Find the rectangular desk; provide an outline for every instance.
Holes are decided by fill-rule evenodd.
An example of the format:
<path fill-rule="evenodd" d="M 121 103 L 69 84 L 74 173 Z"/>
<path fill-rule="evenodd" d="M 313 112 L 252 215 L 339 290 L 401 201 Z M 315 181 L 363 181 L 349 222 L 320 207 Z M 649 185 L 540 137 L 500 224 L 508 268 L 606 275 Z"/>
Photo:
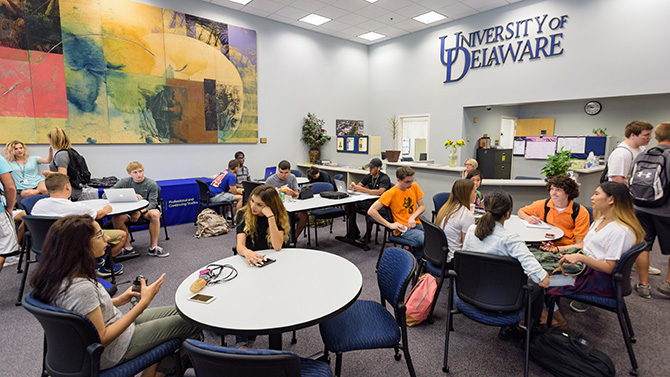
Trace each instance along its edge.
<path fill-rule="evenodd" d="M 342 199 L 332 199 L 322 198 L 318 193 L 312 198 L 303 200 L 291 199 L 285 202 L 284 205 L 289 215 L 289 219 L 291 226 L 291 236 L 290 241 L 295 245 L 297 241 L 295 237 L 295 218 L 294 214 L 298 212 L 313 210 L 332 207 L 347 204 L 351 204 L 362 201 L 379 198 L 379 196 L 371 195 L 363 193 L 359 193 Z M 358 247 L 365 248 L 364 244 L 356 242 L 356 236 L 355 232 L 356 222 L 356 212 L 354 206 L 349 206 L 349 210 L 347 216 L 347 234 L 343 237 L 336 237 L 338 240 L 349 243 Z"/>

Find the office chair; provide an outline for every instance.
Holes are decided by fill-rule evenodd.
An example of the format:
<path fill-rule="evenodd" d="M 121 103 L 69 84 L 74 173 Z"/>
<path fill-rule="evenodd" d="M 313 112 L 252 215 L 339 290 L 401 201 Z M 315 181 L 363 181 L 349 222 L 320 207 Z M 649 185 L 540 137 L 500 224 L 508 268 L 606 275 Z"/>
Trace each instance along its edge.
<path fill-rule="evenodd" d="M 163 226 L 165 234 L 165 239 L 168 240 L 170 239 L 168 234 L 167 225 L 164 214 L 165 212 L 164 199 L 162 198 L 160 185 L 158 191 L 158 197 L 157 201 L 158 207 L 157 207 L 160 212 L 160 220 Z M 128 234 L 130 238 L 130 242 L 134 242 L 134 238 L 132 232 L 132 227 L 142 226 L 146 226 L 151 223 L 140 215 L 140 217 L 137 222 L 131 223 L 127 223 Z"/>
<path fill-rule="evenodd" d="M 432 315 L 445 279 L 448 275 L 448 270 L 452 267 L 453 263 L 447 263 L 449 251 L 447 238 L 443 230 L 422 216 L 421 221 L 424 227 L 425 237 L 423 255 L 419 263 L 416 280 L 418 280 L 418 275 L 422 270 L 424 266 L 430 274 L 438 278 L 438 284 L 434 299 L 427 318 L 428 323 L 433 323 Z"/>
<path fill-rule="evenodd" d="M 444 193 L 438 193 L 434 195 L 432 201 L 433 199 L 434 208 L 432 212 L 432 217 L 431 221 L 434 222 L 437 215 L 437 214 L 441 208 L 447 201 L 451 193 L 447 192 L 442 192 Z"/>
<path fill-rule="evenodd" d="M 57 217 L 48 217 L 40 216 L 26 215 L 22 217 L 26 229 L 30 232 L 29 239 L 24 250 L 25 254 L 25 263 L 19 291 L 17 299 L 16 306 L 20 306 L 26 281 L 27 279 L 29 267 L 30 265 L 39 261 L 39 255 L 48 231 L 52 224 L 61 218 Z M 31 252 L 34 254 L 35 258 L 31 259 Z"/>
<path fill-rule="evenodd" d="M 319 210 L 313 210 L 308 214 L 314 218 L 315 244 L 318 248 L 318 228 L 316 222 L 318 220 L 334 219 L 340 217 L 346 217 L 347 213 L 345 210 L 339 207 L 330 208 Z M 314 194 L 317 194 L 323 191 L 333 191 L 334 189 L 333 185 L 329 183 L 323 182 L 315 182 L 312 189 Z M 308 245 L 310 244 L 310 232 L 309 221 L 307 225 Z M 330 233 L 332 233 L 332 221 L 330 227 Z"/>
<path fill-rule="evenodd" d="M 199 190 L 199 199 L 198 206 L 194 222 L 196 226 L 197 218 L 201 211 L 206 208 L 223 208 L 225 212 L 225 207 L 229 207 L 232 214 L 234 211 L 234 201 L 217 202 L 215 203 L 210 202 L 210 193 L 209 184 L 199 179 L 195 179 L 197 185 Z M 235 221 L 233 218 L 233 225 Z"/>

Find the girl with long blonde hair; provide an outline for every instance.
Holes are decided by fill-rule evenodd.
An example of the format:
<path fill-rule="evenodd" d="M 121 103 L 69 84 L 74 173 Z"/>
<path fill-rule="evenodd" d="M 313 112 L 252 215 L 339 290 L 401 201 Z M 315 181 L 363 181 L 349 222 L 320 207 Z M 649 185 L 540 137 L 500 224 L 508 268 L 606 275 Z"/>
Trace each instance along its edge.
<path fill-rule="evenodd" d="M 49 147 L 49 153 L 48 158 L 44 158 L 37 156 L 29 156 L 26 145 L 22 141 L 15 140 L 6 144 L 3 150 L 3 155 L 13 170 L 11 174 L 16 187 L 22 198 L 33 196 L 40 194 L 46 195 L 48 193 L 44 182 L 44 178 L 39 170 L 38 165 L 51 163 L 53 156 L 53 149 Z"/>

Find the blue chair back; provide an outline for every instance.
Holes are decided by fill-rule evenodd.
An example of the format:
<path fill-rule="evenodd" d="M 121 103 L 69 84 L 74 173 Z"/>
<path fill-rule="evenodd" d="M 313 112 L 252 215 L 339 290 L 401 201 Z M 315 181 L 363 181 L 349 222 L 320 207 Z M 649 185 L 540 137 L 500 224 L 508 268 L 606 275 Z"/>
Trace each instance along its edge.
<path fill-rule="evenodd" d="M 37 254 L 39 254 L 49 229 L 54 222 L 61 218 L 57 217 L 48 217 L 28 215 L 24 215 L 22 219 L 27 228 L 30 232 L 31 236 L 31 250 Z"/>
<path fill-rule="evenodd" d="M 617 278 L 621 278 L 621 286 L 623 297 L 632 294 L 632 287 L 630 283 L 630 277 L 633 265 L 640 253 L 646 249 L 647 244 L 643 241 L 632 248 L 623 254 L 615 266 L 614 270 L 612 272 L 612 276 L 617 277 L 612 280 L 614 292 L 616 292 L 616 282 Z"/>
<path fill-rule="evenodd" d="M 517 176 L 513 179 L 522 180 L 541 180 L 543 179 L 539 177 L 527 176 Z"/>
<path fill-rule="evenodd" d="M 334 177 L 335 180 L 343 180 L 343 174 L 336 174 Z"/>
<path fill-rule="evenodd" d="M 246 377 L 264 377 L 301 376 L 299 357 L 290 352 L 284 351 L 251 349 L 247 350 L 214 345 L 191 339 L 187 339 L 183 345 L 192 361 L 197 377 L 220 377 L 227 376 Z"/>
<path fill-rule="evenodd" d="M 313 194 L 317 194 L 323 191 L 334 191 L 334 187 L 331 183 L 321 182 L 315 182 L 312 188 Z"/>
<path fill-rule="evenodd" d="M 397 311 L 398 305 L 403 303 L 406 289 L 409 284 L 410 279 L 416 267 L 416 260 L 409 252 L 403 249 L 393 247 L 385 250 L 379 263 L 377 275 L 379 288 L 382 298 L 393 306 L 397 317 Z"/>
<path fill-rule="evenodd" d="M 516 312 L 523 308 L 526 304 L 524 287 L 528 279 L 518 261 L 512 257 L 490 254 L 484 252 L 456 251 L 454 255 L 454 269 L 457 275 L 455 286 L 458 297 L 463 301 L 478 308 L 492 312 Z"/>
<path fill-rule="evenodd" d="M 449 192 L 441 192 L 443 193 L 438 193 L 433 196 L 434 212 L 434 216 L 436 216 L 439 211 L 444 204 L 446 203 L 449 198 L 450 194 Z"/>
<path fill-rule="evenodd" d="M 28 215 L 30 214 L 36 202 L 40 200 L 41 199 L 49 197 L 48 195 L 37 195 L 26 198 L 25 198 L 21 201 L 23 206 L 25 210 Z"/>
<path fill-rule="evenodd" d="M 297 177 L 302 177 L 302 173 L 298 170 L 291 170 L 291 173 Z"/>
<path fill-rule="evenodd" d="M 593 209 L 590 207 L 583 206 L 586 208 L 589 214 L 590 223 L 591 225 L 594 221 L 594 218 Z"/>

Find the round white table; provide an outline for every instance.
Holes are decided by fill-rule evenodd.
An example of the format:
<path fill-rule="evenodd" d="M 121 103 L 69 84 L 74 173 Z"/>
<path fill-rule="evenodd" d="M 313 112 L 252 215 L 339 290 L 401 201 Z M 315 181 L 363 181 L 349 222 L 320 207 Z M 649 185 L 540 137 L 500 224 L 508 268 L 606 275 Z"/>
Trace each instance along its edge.
<path fill-rule="evenodd" d="M 245 258 L 237 255 L 213 262 L 217 264 L 230 264 L 238 270 L 238 277 L 230 281 L 204 287 L 199 293 L 216 297 L 213 302 L 206 304 L 187 300 L 194 294 L 188 289 L 198 276 L 200 269 L 189 275 L 180 285 L 175 294 L 175 304 L 182 316 L 199 327 L 225 334 L 247 335 L 270 334 L 270 349 L 281 349 L 281 333 L 311 326 L 338 315 L 354 303 L 360 294 L 362 286 L 362 276 L 357 267 L 349 261 L 336 255 L 311 249 L 286 248 L 278 252 L 271 250 L 258 251 L 277 261 L 261 268 L 248 265 Z"/>
<path fill-rule="evenodd" d="M 111 203 L 106 199 L 93 199 L 91 200 L 84 200 L 78 202 L 85 204 L 93 209 L 97 211 L 108 205 L 108 204 L 112 206 L 112 212 L 109 213 L 108 216 L 119 215 L 119 214 L 130 213 L 144 208 L 148 206 L 149 202 L 143 199 L 135 202 L 121 202 Z"/>
<path fill-rule="evenodd" d="M 538 228 L 526 226 L 517 215 L 512 215 L 504 224 L 505 229 L 509 230 L 518 234 L 523 241 L 535 243 L 541 242 L 558 240 L 563 237 L 564 233 L 559 227 L 549 224 L 544 225 L 546 228 Z M 552 235 L 554 236 L 547 236 Z"/>

